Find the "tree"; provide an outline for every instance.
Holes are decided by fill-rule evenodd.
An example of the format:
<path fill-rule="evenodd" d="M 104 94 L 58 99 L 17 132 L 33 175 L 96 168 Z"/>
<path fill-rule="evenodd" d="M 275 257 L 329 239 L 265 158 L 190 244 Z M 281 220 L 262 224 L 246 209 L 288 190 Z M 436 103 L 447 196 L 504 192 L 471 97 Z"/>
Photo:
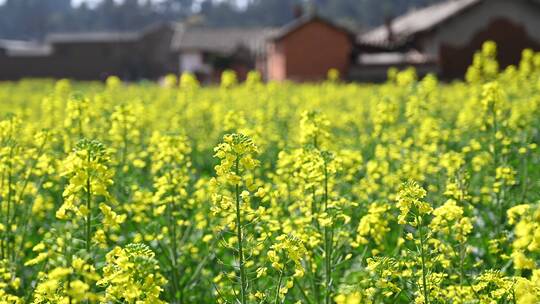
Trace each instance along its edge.
<path fill-rule="evenodd" d="M 205 0 L 201 2 L 194 0 L 165 0 L 161 1 L 145 0 L 124 0 L 119 5 L 113 0 L 102 0 L 94 7 L 90 7 L 84 2 L 78 7 L 71 7 L 71 0 L 7 0 L 0 7 L 0 39 L 43 39 L 48 32 L 63 31 L 103 31 L 107 30 L 124 31 L 138 30 L 157 21 L 180 21 L 194 14 L 202 15 L 207 25 L 214 26 L 280 26 L 293 20 L 295 7 L 300 6 L 305 7 L 314 6 L 318 13 L 338 22 L 346 24 L 353 28 L 370 27 L 382 24 L 387 16 L 397 16 L 414 7 L 419 7 L 441 0 L 411 0 L 407 1 L 397 0 L 245 0 L 246 6 L 238 6 L 239 0 Z"/>

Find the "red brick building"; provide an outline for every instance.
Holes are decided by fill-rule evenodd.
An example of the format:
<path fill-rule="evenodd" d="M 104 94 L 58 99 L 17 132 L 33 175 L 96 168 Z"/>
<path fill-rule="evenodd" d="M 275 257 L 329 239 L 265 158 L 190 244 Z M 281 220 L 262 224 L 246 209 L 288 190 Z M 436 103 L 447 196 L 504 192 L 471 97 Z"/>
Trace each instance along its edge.
<path fill-rule="evenodd" d="M 341 75 L 347 75 L 353 50 L 353 36 L 349 31 L 325 19 L 315 16 L 310 17 L 306 16 L 298 19 L 278 31 L 268 39 L 265 59 L 267 80 L 281 81 L 286 79 L 300 81 L 314 81 L 324 79 L 329 69 L 338 69 Z"/>
<path fill-rule="evenodd" d="M 214 28 L 179 25 L 174 36 L 172 43 L 173 50 L 178 56 L 179 72 L 187 71 L 196 73 L 202 80 L 216 81 L 223 69 L 231 69 L 237 72 L 241 80 L 249 69 L 255 69 L 261 72 L 265 80 L 281 81 L 285 80 L 304 81 L 317 81 L 325 78 L 329 69 L 335 68 L 340 71 L 341 75 L 346 77 L 352 57 L 354 35 L 347 30 L 326 19 L 314 16 L 303 16 L 280 28 Z"/>

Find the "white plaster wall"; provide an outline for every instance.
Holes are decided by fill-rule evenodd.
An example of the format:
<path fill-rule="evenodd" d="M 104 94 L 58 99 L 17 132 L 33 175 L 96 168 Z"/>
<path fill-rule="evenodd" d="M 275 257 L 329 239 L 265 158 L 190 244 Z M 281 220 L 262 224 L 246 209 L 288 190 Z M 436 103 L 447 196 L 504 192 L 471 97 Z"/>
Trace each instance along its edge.
<path fill-rule="evenodd" d="M 436 30 L 435 35 L 430 35 L 428 39 L 423 42 L 423 49 L 427 54 L 435 56 L 439 55 L 439 48 L 443 43 L 454 46 L 463 46 L 473 39 L 475 34 L 487 27 L 492 18 L 503 17 L 513 21 L 514 23 L 523 25 L 527 31 L 529 36 L 540 42 L 540 5 L 531 4 L 528 0 L 484 0 L 482 3 L 457 16 Z"/>
<path fill-rule="evenodd" d="M 203 57 L 201 53 L 197 52 L 185 52 L 180 54 L 180 71 L 185 72 L 194 72 L 202 70 L 204 67 Z"/>

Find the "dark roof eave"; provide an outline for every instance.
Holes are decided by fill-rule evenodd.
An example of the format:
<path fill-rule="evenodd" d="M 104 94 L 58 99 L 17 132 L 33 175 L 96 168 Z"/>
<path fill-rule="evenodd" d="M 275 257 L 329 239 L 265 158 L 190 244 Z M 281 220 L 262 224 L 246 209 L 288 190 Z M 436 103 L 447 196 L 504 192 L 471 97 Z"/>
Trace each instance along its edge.
<path fill-rule="evenodd" d="M 139 41 L 139 39 L 84 39 L 51 39 L 47 39 L 46 42 L 48 44 L 58 45 L 73 44 L 100 44 L 121 43 L 133 43 Z"/>
<path fill-rule="evenodd" d="M 77 44 L 101 44 L 122 43 L 134 43 L 138 41 L 139 40 L 114 40 L 110 39 L 112 40 L 82 40 L 62 41 L 57 41 L 51 40 L 53 41 L 47 41 L 47 43 L 55 45 Z"/>
<path fill-rule="evenodd" d="M 411 37 L 407 37 L 406 39 L 400 39 L 393 41 L 385 41 L 374 43 L 370 42 L 362 41 L 356 43 L 357 48 L 365 48 L 380 49 L 381 51 L 385 51 L 389 52 L 394 51 L 403 50 L 407 49 L 414 40 L 415 39 Z"/>
<path fill-rule="evenodd" d="M 199 47 L 180 47 L 176 49 L 176 52 L 180 53 L 185 52 L 190 52 L 209 53 L 223 55 L 227 55 L 233 53 L 230 51 L 225 51 L 222 49 L 203 48 Z"/>

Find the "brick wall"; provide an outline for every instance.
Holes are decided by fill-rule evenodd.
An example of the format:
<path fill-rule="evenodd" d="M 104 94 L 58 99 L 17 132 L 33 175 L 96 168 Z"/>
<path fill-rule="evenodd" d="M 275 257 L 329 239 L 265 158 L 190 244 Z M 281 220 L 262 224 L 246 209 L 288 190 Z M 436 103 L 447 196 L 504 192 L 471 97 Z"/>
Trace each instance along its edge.
<path fill-rule="evenodd" d="M 350 57 L 352 49 L 352 43 L 351 39 L 347 33 L 320 20 L 313 20 L 294 30 L 280 39 L 270 43 L 268 51 L 268 79 L 281 81 L 286 79 L 298 81 L 313 81 L 325 79 L 328 70 L 332 68 L 338 69 L 341 75 L 346 75 L 350 64 Z"/>

